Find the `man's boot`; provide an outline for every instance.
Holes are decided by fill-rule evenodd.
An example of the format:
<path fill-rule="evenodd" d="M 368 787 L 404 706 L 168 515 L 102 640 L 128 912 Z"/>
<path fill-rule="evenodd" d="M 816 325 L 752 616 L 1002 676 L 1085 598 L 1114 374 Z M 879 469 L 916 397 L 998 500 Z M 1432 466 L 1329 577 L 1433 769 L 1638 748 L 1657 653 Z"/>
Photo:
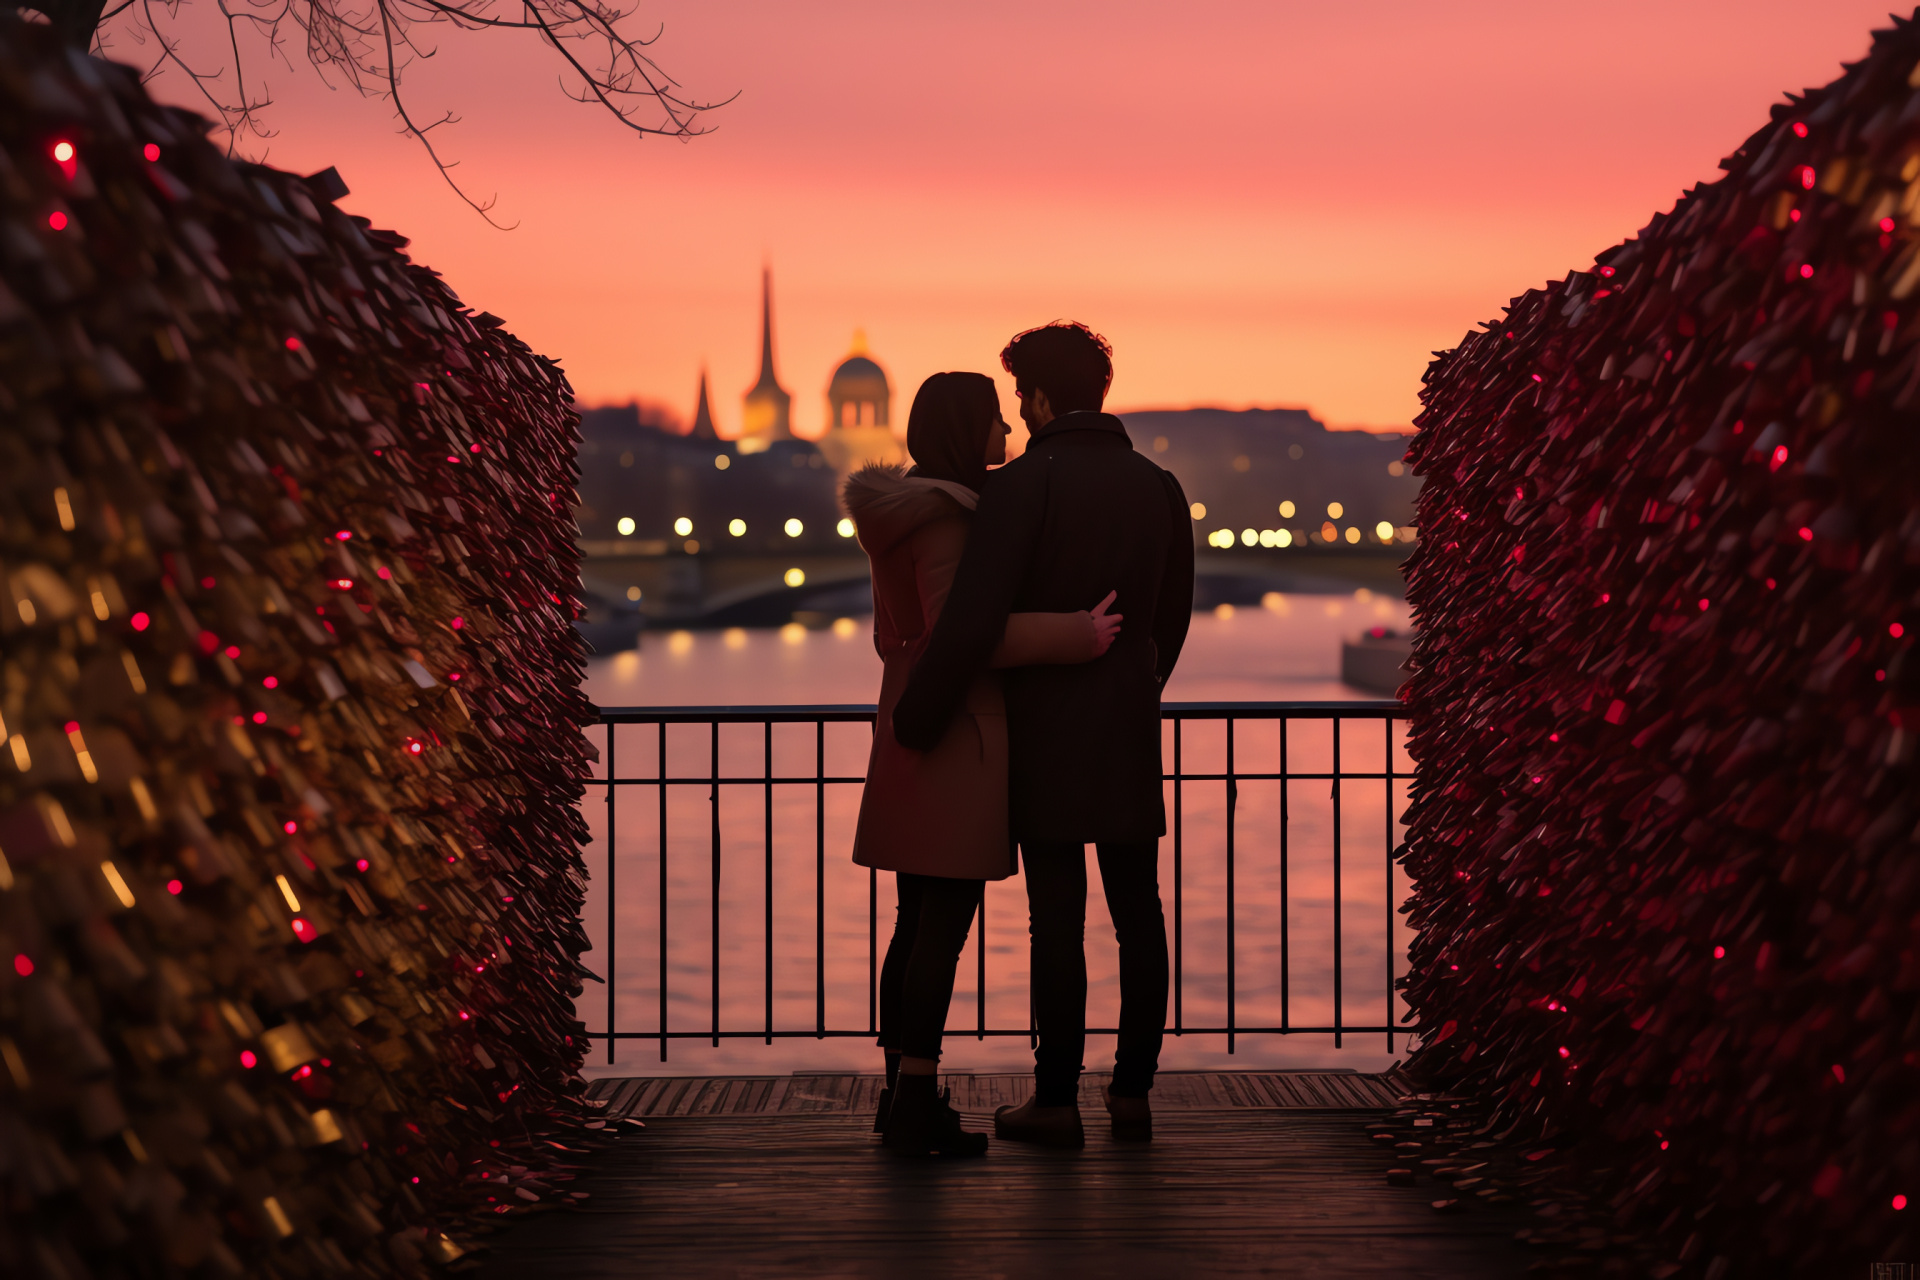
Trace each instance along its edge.
<path fill-rule="evenodd" d="M 1055 1106 L 1039 1106 L 1036 1097 L 1019 1106 L 1002 1106 L 995 1113 L 995 1135 L 1001 1139 L 1057 1148 L 1079 1148 L 1085 1145 L 1084 1129 L 1077 1105 Z"/>
<path fill-rule="evenodd" d="M 985 1155 L 988 1145 L 987 1134 L 967 1131 L 961 1127 L 960 1115 L 949 1106 L 950 1093 L 938 1092 L 935 1076 L 901 1074 L 893 1090 L 892 1109 L 884 1130 L 883 1145 L 899 1154 L 974 1157 Z"/>
<path fill-rule="evenodd" d="M 1104 1089 L 1105 1104 L 1111 1118 L 1113 1138 L 1117 1141 L 1150 1141 L 1152 1137 L 1152 1116 L 1149 1099 L 1115 1096 L 1110 1085 Z"/>

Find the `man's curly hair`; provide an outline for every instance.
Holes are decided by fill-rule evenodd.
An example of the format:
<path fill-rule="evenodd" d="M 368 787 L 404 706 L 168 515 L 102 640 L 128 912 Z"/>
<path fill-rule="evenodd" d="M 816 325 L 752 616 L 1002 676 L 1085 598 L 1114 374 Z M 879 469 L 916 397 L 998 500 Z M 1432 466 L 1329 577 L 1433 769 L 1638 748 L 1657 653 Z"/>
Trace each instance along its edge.
<path fill-rule="evenodd" d="M 1015 378 L 1017 389 L 1023 396 L 1035 388 L 1045 393 L 1055 415 L 1101 408 L 1112 379 L 1112 348 L 1108 340 L 1082 323 L 1058 320 L 1017 334 L 1001 352 L 1001 366 Z"/>

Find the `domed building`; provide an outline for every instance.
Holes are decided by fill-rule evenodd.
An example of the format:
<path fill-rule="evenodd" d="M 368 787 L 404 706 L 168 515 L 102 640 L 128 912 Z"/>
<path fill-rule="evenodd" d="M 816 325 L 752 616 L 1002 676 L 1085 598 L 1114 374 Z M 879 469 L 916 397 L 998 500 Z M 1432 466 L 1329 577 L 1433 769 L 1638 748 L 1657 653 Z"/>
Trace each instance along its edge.
<path fill-rule="evenodd" d="M 864 331 L 856 331 L 850 352 L 833 373 L 826 392 L 828 429 L 816 443 L 836 471 L 844 474 L 869 463 L 907 461 L 904 445 L 890 429 L 891 386 L 884 371 L 868 354 Z"/>

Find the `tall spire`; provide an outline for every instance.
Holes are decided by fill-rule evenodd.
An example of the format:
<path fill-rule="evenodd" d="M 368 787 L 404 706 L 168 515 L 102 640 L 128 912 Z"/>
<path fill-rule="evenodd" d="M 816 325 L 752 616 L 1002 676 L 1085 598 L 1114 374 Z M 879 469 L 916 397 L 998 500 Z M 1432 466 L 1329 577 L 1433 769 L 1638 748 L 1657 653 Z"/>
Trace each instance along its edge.
<path fill-rule="evenodd" d="M 779 389 L 774 369 L 771 316 L 770 268 L 763 266 L 762 333 L 761 364 L 759 377 L 755 390 L 770 388 Z"/>
<path fill-rule="evenodd" d="M 700 375 L 696 410 L 692 427 L 689 436 L 694 439 L 711 440 L 718 439 L 712 416 L 709 399 L 707 371 L 703 365 Z"/>
<path fill-rule="evenodd" d="M 791 397 L 779 384 L 774 372 L 771 315 L 770 269 L 763 268 L 762 329 L 761 369 L 758 382 L 743 398 L 742 432 L 737 446 L 742 454 L 749 454 L 764 450 L 776 442 L 793 439 L 790 414 Z"/>

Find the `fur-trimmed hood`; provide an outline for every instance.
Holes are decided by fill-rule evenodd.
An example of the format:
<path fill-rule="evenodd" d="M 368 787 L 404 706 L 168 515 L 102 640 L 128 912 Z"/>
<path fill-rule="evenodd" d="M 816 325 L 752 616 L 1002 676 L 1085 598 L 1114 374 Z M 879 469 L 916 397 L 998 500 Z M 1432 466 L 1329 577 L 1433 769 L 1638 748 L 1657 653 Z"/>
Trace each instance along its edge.
<path fill-rule="evenodd" d="M 860 544 L 871 555 L 881 555 L 929 521 L 975 508 L 979 497 L 972 490 L 953 482 L 908 475 L 906 469 L 896 464 L 869 464 L 853 472 L 842 485 L 841 504 L 855 524 Z"/>

